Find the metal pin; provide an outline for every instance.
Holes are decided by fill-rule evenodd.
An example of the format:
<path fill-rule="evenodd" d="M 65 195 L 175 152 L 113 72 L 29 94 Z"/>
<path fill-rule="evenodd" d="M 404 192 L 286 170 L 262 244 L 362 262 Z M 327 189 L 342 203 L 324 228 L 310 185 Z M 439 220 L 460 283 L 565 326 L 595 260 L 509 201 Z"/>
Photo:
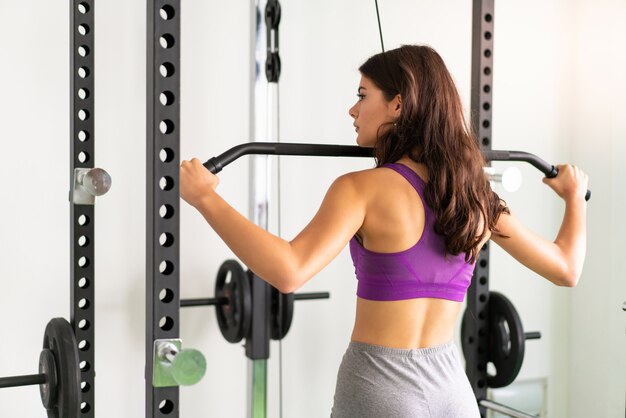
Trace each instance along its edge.
<path fill-rule="evenodd" d="M 100 168 L 76 168 L 74 171 L 74 179 L 72 193 L 70 200 L 73 204 L 91 205 L 95 205 L 95 196 L 100 196 L 106 193 L 110 190 L 112 182 L 110 175 L 104 170 Z"/>

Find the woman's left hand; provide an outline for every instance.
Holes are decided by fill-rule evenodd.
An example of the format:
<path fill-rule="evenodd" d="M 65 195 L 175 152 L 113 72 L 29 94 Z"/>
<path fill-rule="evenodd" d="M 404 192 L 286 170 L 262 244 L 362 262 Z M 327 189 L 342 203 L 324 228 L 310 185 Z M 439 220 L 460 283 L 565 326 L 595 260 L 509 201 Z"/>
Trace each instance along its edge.
<path fill-rule="evenodd" d="M 215 190 L 219 183 L 219 178 L 206 169 L 196 157 L 189 161 L 182 161 L 180 168 L 180 194 L 181 198 L 194 207 L 205 197 Z"/>

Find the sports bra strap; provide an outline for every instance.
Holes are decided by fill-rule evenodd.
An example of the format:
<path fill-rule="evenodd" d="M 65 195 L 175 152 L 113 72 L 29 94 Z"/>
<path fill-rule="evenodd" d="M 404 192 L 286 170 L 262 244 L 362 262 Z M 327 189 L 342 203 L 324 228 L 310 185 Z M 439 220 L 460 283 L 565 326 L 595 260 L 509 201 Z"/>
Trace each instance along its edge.
<path fill-rule="evenodd" d="M 398 163 L 388 163 L 381 166 L 384 167 L 389 168 L 397 172 L 403 176 L 419 193 L 423 199 L 422 193 L 426 185 L 423 179 L 414 171 L 405 165 Z"/>

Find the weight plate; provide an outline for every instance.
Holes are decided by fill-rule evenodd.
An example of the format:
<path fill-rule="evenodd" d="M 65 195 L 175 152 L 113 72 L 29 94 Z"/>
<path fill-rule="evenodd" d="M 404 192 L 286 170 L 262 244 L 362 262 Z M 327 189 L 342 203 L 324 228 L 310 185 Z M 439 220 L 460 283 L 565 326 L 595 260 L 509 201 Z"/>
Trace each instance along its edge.
<path fill-rule="evenodd" d="M 525 344 L 525 336 L 521 320 L 511 301 L 500 293 L 491 291 L 486 309 L 488 326 L 487 343 L 487 363 L 492 363 L 496 370 L 496 374 L 487 373 L 487 385 L 492 388 L 504 387 L 512 383 L 517 376 L 523 363 Z M 463 317 L 461 329 L 462 348 L 465 353 L 470 350 L 469 336 L 466 335 L 470 326 L 470 321 L 476 321 L 467 309 Z"/>
<path fill-rule="evenodd" d="M 290 328 L 292 322 L 294 310 L 294 293 L 284 294 L 278 291 L 276 288 L 272 287 L 271 292 L 270 330 L 270 335 L 273 340 L 281 340 L 286 336 Z"/>
<path fill-rule="evenodd" d="M 228 260 L 223 263 L 218 271 L 215 286 L 215 298 L 226 298 L 229 302 L 216 306 L 216 311 L 218 323 L 221 332 L 225 339 L 232 343 L 240 342 L 243 338 L 247 336 L 250 328 L 252 304 L 251 299 L 251 292 L 249 278 L 240 264 L 235 260 Z M 227 280 L 230 275 L 230 280 Z"/>
<path fill-rule="evenodd" d="M 64 318 L 54 318 L 48 322 L 45 330 L 42 355 L 39 357 L 44 359 L 40 367 L 49 367 L 51 362 L 54 366 L 56 375 L 56 385 L 50 385 L 46 388 L 41 389 L 42 401 L 47 411 L 48 418 L 78 418 L 80 411 L 80 376 L 78 351 L 76 339 L 71 325 Z M 48 352 L 52 355 L 54 360 L 50 361 Z"/>
<path fill-rule="evenodd" d="M 489 309 L 490 334 L 488 350 L 489 361 L 493 363 L 497 371 L 496 375 L 488 375 L 487 384 L 493 388 L 505 387 L 513 382 L 520 371 L 523 361 L 525 349 L 525 337 L 521 320 L 515 308 L 508 298 L 498 292 L 490 292 Z"/>

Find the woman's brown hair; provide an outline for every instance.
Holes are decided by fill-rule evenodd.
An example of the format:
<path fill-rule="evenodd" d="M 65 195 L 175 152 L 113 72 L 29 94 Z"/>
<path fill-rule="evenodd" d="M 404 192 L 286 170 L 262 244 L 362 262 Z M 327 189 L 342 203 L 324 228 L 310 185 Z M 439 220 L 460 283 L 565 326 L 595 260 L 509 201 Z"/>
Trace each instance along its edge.
<path fill-rule="evenodd" d="M 425 189 L 425 201 L 436 214 L 435 231 L 445 237 L 446 251 L 454 256 L 464 252 L 466 261 L 474 264 L 480 250 L 477 246 L 496 225 L 501 212 L 509 213 L 508 208 L 491 188 L 483 168 L 486 164 L 474 134 L 464 119 L 460 97 L 451 76 L 439 54 L 428 46 L 405 45 L 399 48 L 372 56 L 358 70 L 382 90 L 385 98 L 389 101 L 399 94 L 402 101 L 401 114 L 392 126 L 380 130 L 375 147 L 377 166 L 397 161 L 406 155 L 416 162 L 425 164 L 429 170 L 429 181 Z"/>

